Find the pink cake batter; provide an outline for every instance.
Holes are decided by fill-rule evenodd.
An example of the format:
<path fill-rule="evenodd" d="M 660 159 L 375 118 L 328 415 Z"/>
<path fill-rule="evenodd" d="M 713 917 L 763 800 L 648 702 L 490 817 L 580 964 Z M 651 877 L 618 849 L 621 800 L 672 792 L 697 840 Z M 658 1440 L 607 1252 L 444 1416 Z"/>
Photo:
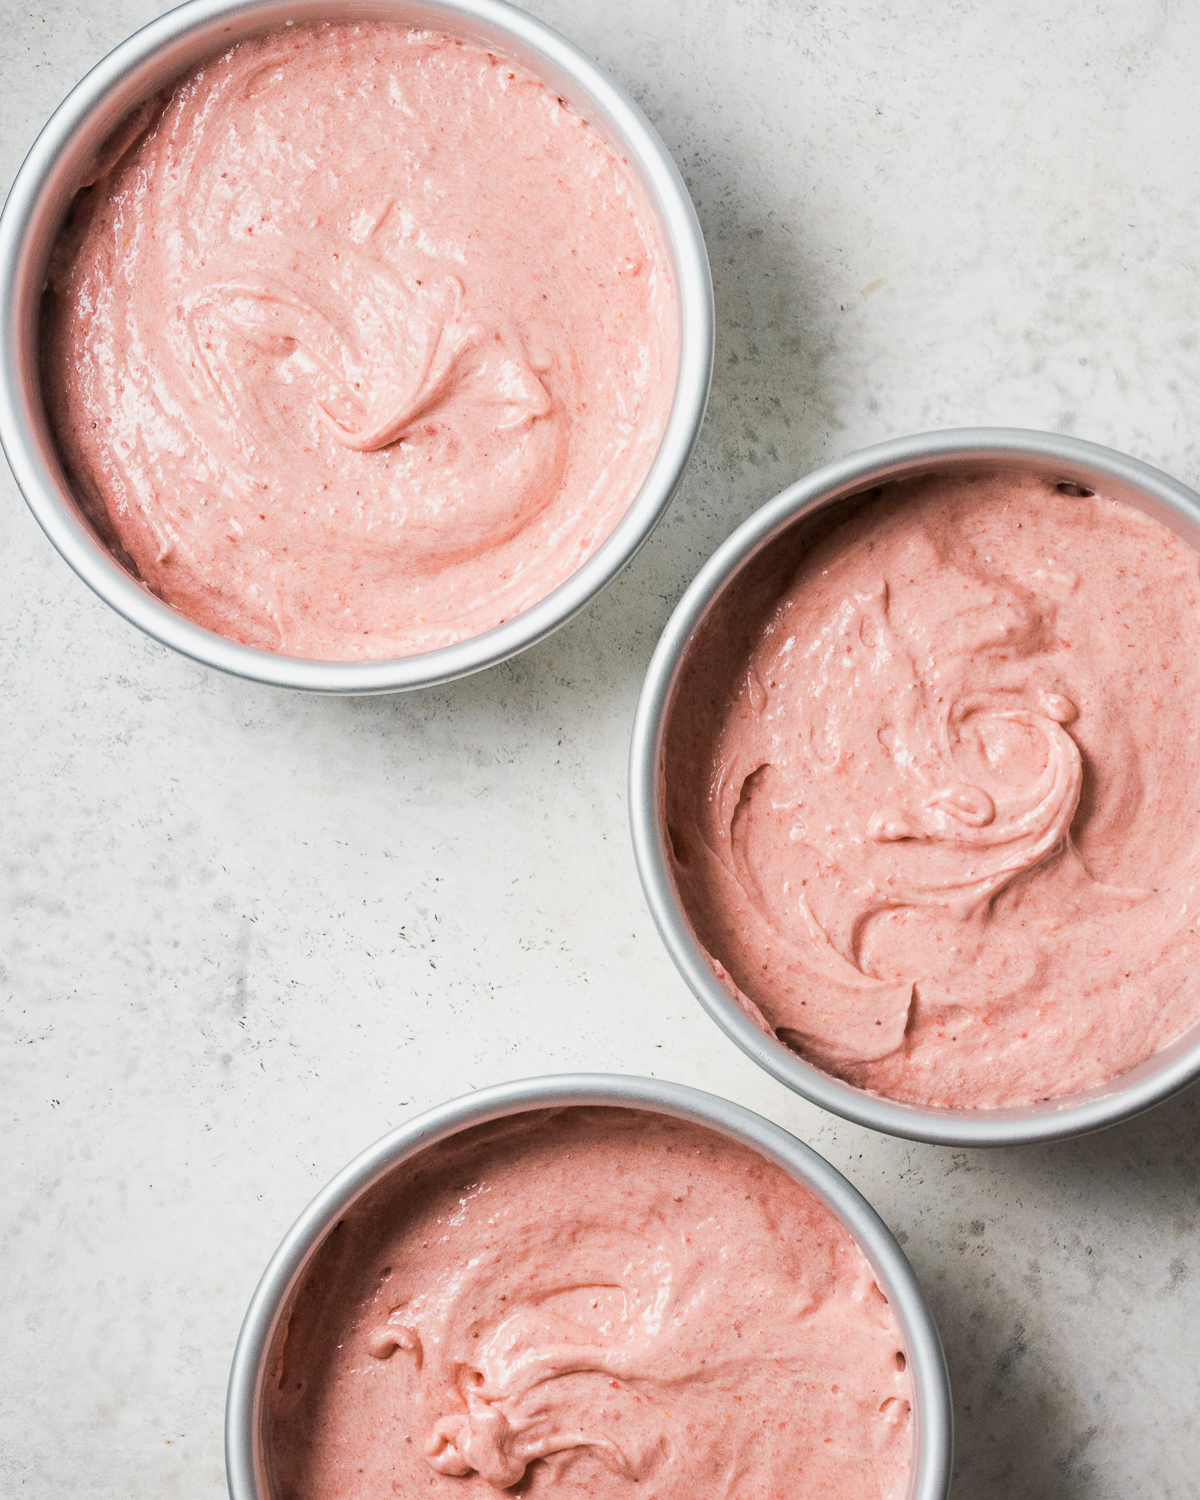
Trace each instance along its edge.
<path fill-rule="evenodd" d="M 266 1381 L 268 1450 L 279 1500 L 374 1500 L 386 1496 L 484 1500 L 500 1491 L 586 1500 L 778 1500 L 782 1496 L 881 1500 L 902 1494 L 909 1461 L 909 1383 L 895 1319 L 859 1249 L 831 1213 L 781 1169 L 712 1131 L 631 1109 L 588 1108 L 530 1114 L 472 1130 L 422 1154 L 339 1222 L 302 1287 Z"/>
<path fill-rule="evenodd" d="M 414 654 L 486 631 L 546 596 L 596 550 L 629 506 L 657 453 L 673 391 L 676 332 L 673 291 L 641 191 L 595 131 L 533 76 L 470 44 L 383 23 L 287 28 L 233 47 L 127 121 L 78 198 L 51 265 L 43 322 L 44 392 L 74 486 L 104 538 L 154 593 L 200 624 L 252 645 L 296 656 L 345 659 Z"/>
<path fill-rule="evenodd" d="M 1196 937 L 1200 831 L 1200 557 L 1158 522 L 1113 499 L 1068 491 L 1028 474 L 991 473 L 894 483 L 780 574 L 729 603 L 684 678 L 673 714 L 665 776 L 677 888 L 723 982 L 757 1021 L 817 1065 L 857 1085 L 904 1101 L 951 1106 L 997 1106 L 1054 1098 L 1114 1078 L 1200 1021 L 1200 946 Z"/>

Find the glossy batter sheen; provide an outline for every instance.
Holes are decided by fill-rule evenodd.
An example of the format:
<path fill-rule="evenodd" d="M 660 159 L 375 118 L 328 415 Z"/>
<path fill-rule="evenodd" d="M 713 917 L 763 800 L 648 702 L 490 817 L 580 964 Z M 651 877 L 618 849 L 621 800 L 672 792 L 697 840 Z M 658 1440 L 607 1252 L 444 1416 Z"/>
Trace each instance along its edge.
<path fill-rule="evenodd" d="M 596 132 L 534 77 L 472 45 L 384 24 L 286 28 L 232 48 L 126 122 L 78 198 L 53 260 L 43 312 L 44 388 L 65 463 L 98 529 L 152 591 L 201 624 L 249 644 L 298 656 L 345 659 L 414 654 L 488 630 L 546 595 L 591 555 L 629 506 L 659 447 L 673 386 L 676 342 L 673 295 L 639 190 Z"/>
<path fill-rule="evenodd" d="M 584 1500 L 862 1500 L 901 1496 L 909 1462 L 909 1383 L 895 1319 L 859 1249 L 834 1217 L 782 1170 L 714 1132 L 631 1109 L 591 1108 L 530 1114 L 474 1130 L 424 1154 L 339 1223 L 304 1285 L 267 1381 L 267 1432 L 279 1500 L 376 1500 L 382 1496 L 485 1500 L 501 1491 Z"/>
<path fill-rule="evenodd" d="M 1196 931 L 1200 822 L 1200 557 L 1161 525 L 1126 505 L 1026 475 L 980 474 L 893 484 L 809 552 L 784 588 L 743 632 L 728 627 L 681 689 L 667 770 L 668 819 L 680 892 L 721 979 L 753 1017 L 810 1060 L 861 1086 L 908 1102 L 992 1107 L 1051 1098 L 1114 1078 L 1200 1020 L 1200 952 Z"/>

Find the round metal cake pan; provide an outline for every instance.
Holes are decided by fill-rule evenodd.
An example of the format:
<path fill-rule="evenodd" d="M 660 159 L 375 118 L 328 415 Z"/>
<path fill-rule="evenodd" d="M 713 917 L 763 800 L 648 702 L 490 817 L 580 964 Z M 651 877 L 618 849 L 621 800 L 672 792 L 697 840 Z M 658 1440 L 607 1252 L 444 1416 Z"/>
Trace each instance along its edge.
<path fill-rule="evenodd" d="M 291 1302 L 323 1240 L 349 1208 L 390 1173 L 422 1151 L 470 1127 L 533 1110 L 580 1105 L 610 1106 L 652 1111 L 710 1128 L 761 1153 L 814 1193 L 846 1227 L 870 1265 L 897 1319 L 910 1376 L 912 1400 L 912 1450 L 908 1483 L 903 1500 L 945 1500 L 949 1493 L 953 1440 L 951 1391 L 939 1334 L 919 1284 L 903 1252 L 881 1219 L 852 1185 L 816 1152 L 776 1125 L 737 1104 L 686 1086 L 624 1075 L 584 1074 L 542 1077 L 494 1086 L 431 1109 L 386 1135 L 345 1167 L 314 1199 L 286 1235 L 264 1273 L 249 1306 L 234 1355 L 226 1409 L 226 1462 L 231 1500 L 278 1500 L 272 1489 L 264 1441 L 264 1383 L 274 1344 Z"/>
<path fill-rule="evenodd" d="M 712 369 L 714 312 L 711 279 L 703 237 L 687 191 L 672 159 L 642 112 L 606 74 L 560 34 L 503 0 L 192 0 L 144 27 L 109 54 L 74 88 L 38 136 L 15 179 L 0 219 L 0 441 L 29 507 L 58 552 L 98 595 L 146 634 L 199 662 L 260 683 L 325 693 L 363 694 L 396 691 L 443 683 L 499 663 L 550 634 L 580 611 L 633 557 L 663 517 L 686 466 L 703 420 Z M 520 64 L 556 90 L 625 159 L 653 214 L 676 293 L 678 333 L 676 384 L 668 421 L 655 461 L 634 500 L 607 539 L 565 582 L 530 608 L 486 633 L 419 655 L 362 662 L 317 661 L 254 649 L 200 627 L 154 596 L 116 561 L 82 516 L 56 451 L 40 393 L 38 349 L 39 308 L 49 256 L 78 184 L 107 136 L 133 108 L 190 69 L 247 37 L 282 26 L 323 21 L 390 21 L 471 40 Z"/>
<path fill-rule="evenodd" d="M 983 466 L 1044 474 L 1052 480 L 1137 506 L 1200 552 L 1200 495 L 1150 465 L 1115 451 L 1076 438 L 1026 429 L 954 429 L 894 439 L 827 465 L 788 488 L 739 527 L 704 566 L 675 609 L 653 655 L 636 712 L 630 752 L 629 791 L 632 842 L 641 881 L 654 921 L 681 975 L 713 1019 L 739 1047 L 776 1078 L 817 1105 L 862 1125 L 905 1138 L 963 1147 L 1003 1146 L 1078 1136 L 1129 1118 L 1164 1100 L 1200 1077 L 1200 1026 L 1194 1027 L 1141 1063 L 1108 1082 L 1083 1091 L 1025 1106 L 967 1109 L 927 1107 L 895 1101 L 853 1086 L 809 1063 L 753 1022 L 721 985 L 680 901 L 671 870 L 664 817 L 666 733 L 675 690 L 690 649 L 718 600 L 737 577 L 797 526 L 810 524 L 823 511 L 886 482 Z"/>

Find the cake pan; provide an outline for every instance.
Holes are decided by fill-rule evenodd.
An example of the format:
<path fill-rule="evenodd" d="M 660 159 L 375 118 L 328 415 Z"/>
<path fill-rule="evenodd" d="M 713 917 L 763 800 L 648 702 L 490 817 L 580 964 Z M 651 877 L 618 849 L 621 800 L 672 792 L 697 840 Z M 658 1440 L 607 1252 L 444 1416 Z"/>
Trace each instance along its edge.
<path fill-rule="evenodd" d="M 843 1222 L 870 1264 L 899 1324 L 912 1390 L 912 1452 L 905 1500 L 947 1500 L 952 1460 L 952 1408 L 949 1382 L 938 1332 L 918 1282 L 904 1254 L 880 1218 L 851 1184 L 819 1155 L 784 1130 L 737 1104 L 686 1086 L 622 1075 L 553 1075 L 498 1085 L 431 1109 L 393 1131 L 358 1156 L 320 1192 L 288 1232 L 254 1292 L 234 1354 L 226 1408 L 226 1459 L 230 1500 L 276 1500 L 263 1441 L 263 1384 L 277 1334 L 286 1318 L 290 1297 L 324 1238 L 350 1206 L 391 1171 L 421 1151 L 466 1128 L 532 1110 L 575 1105 L 605 1105 L 650 1110 L 710 1128 L 761 1153 L 810 1190 Z"/>
<path fill-rule="evenodd" d="M 639 108 L 593 62 L 555 31 L 503 0 L 191 0 L 138 31 L 106 57 L 76 86 L 43 129 L 17 175 L 0 218 L 0 441 L 30 509 L 60 554 L 102 599 L 153 638 L 204 664 L 265 684 L 326 693 L 367 694 L 434 685 L 495 665 L 547 636 L 583 608 L 639 550 L 665 512 L 688 460 L 702 421 L 711 375 L 713 340 L 712 286 L 704 242 L 689 196 L 672 159 Z M 37 344 L 40 300 L 48 258 L 78 183 L 102 142 L 132 108 L 183 73 L 246 37 L 290 23 L 385 20 L 465 38 L 520 64 L 559 92 L 627 162 L 653 214 L 676 291 L 679 341 L 674 399 L 657 458 L 630 507 L 600 548 L 551 594 L 491 631 L 421 655 L 366 662 L 336 662 L 287 657 L 241 645 L 195 624 L 154 596 L 114 559 L 80 514 L 55 449 L 40 394 Z"/>
<path fill-rule="evenodd" d="M 907 1104 L 861 1090 L 807 1062 L 753 1022 L 722 987 L 679 899 L 669 863 L 664 817 L 665 735 L 676 686 L 690 648 L 726 587 L 797 527 L 809 523 L 825 510 L 885 482 L 980 465 L 1041 473 L 1069 489 L 1096 490 L 1143 510 L 1200 552 L 1200 495 L 1151 466 L 1110 449 L 1062 435 L 1015 429 L 962 429 L 904 437 L 872 447 L 825 466 L 782 492 L 736 530 L 701 570 L 673 613 L 654 653 L 636 711 L 630 752 L 629 801 L 634 853 L 645 896 L 661 936 L 686 983 L 724 1032 L 769 1073 L 814 1103 L 859 1124 L 902 1137 L 947 1145 L 981 1147 L 1045 1141 L 1084 1134 L 1141 1113 L 1200 1077 L 1200 1026 L 1194 1027 L 1146 1060 L 1107 1083 L 1029 1106 L 955 1109 Z"/>

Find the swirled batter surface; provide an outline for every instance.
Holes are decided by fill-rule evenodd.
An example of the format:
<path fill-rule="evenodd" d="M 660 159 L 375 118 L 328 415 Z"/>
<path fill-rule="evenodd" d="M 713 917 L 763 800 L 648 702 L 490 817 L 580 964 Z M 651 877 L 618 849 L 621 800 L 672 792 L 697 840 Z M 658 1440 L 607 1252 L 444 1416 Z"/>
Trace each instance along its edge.
<path fill-rule="evenodd" d="M 470 44 L 381 23 L 287 28 L 233 47 L 127 121 L 77 200 L 53 260 L 44 307 L 42 354 L 46 398 L 67 468 L 98 530 L 152 591 L 201 624 L 259 648 L 329 660 L 413 654 L 486 631 L 553 591 L 596 549 L 627 509 L 655 457 L 670 406 L 676 346 L 674 296 L 640 191 L 598 134 L 537 79 Z"/>
<path fill-rule="evenodd" d="M 1125 504 L 1026 475 L 988 473 L 893 484 L 814 547 L 770 597 L 731 606 L 684 680 L 673 715 L 667 769 L 668 823 L 679 891 L 722 980 L 758 1022 L 812 1061 L 853 1083 L 905 1101 L 953 1106 L 1020 1104 L 1066 1094 L 1116 1077 L 1200 1020 L 1200 947 L 1197 942 L 1200 799 L 1200 557 L 1163 526 Z"/>
<path fill-rule="evenodd" d="M 589 1108 L 540 1112 L 473 1130 L 425 1153 L 337 1225 L 303 1286 L 267 1384 L 269 1446 L 280 1500 L 376 1500 L 376 1496 L 488 1497 L 500 1491 L 602 1500 L 796 1500 L 819 1496 L 863 1500 L 900 1495 L 909 1463 L 909 1387 L 895 1319 L 860 1251 L 830 1212 L 779 1168 L 714 1132 L 632 1109 Z"/>

